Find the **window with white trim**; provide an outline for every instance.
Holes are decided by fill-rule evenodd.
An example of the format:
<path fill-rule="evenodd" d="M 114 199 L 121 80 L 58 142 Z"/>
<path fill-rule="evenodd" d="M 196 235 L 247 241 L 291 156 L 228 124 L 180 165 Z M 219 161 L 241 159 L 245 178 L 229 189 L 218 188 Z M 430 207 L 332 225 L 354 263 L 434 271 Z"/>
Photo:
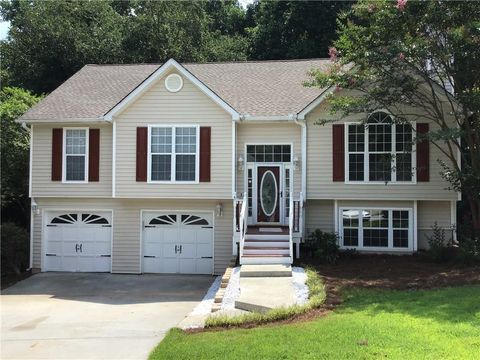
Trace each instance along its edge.
<path fill-rule="evenodd" d="M 347 181 L 352 182 L 413 182 L 413 174 L 412 128 L 410 124 L 394 124 L 390 115 L 385 112 L 377 111 L 370 115 L 366 124 L 347 124 L 346 149 Z"/>
<path fill-rule="evenodd" d="M 86 182 L 87 178 L 88 160 L 87 156 L 88 150 L 88 133 L 87 129 L 72 129 L 64 128 L 64 181 L 69 182 Z"/>
<path fill-rule="evenodd" d="M 413 229 L 412 228 L 411 209 L 360 209 L 340 208 L 341 226 L 340 232 L 342 241 L 340 247 L 347 248 L 354 248 L 366 250 L 409 250 L 413 249 L 412 238 Z"/>
<path fill-rule="evenodd" d="M 149 150 L 149 182 L 197 182 L 199 174 L 198 158 L 199 140 L 199 126 L 151 126 L 149 137 L 150 141 Z"/>

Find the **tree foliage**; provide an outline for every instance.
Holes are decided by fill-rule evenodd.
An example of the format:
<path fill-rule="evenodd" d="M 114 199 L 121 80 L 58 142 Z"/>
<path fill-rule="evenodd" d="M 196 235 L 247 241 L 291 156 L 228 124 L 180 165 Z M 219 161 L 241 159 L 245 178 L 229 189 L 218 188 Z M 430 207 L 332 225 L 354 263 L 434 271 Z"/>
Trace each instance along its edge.
<path fill-rule="evenodd" d="M 474 227 L 480 231 L 480 8 L 475 1 L 450 2 L 446 1 L 427 1 L 417 2 L 404 0 L 390 1 L 361 0 L 349 11 L 339 18 L 339 37 L 329 51 L 334 64 L 328 73 L 314 72 L 312 85 L 329 86 L 357 91 L 361 96 L 332 96 L 330 100 L 334 111 L 344 115 L 353 112 L 370 112 L 378 108 L 387 108 L 400 122 L 427 119 L 433 123 L 427 138 L 449 160 L 442 162 L 442 174 L 454 190 L 461 191 L 468 202 Z M 461 153 L 461 167 L 455 158 Z"/>
<path fill-rule="evenodd" d="M 338 13 L 343 9 L 350 7 L 351 3 L 344 1 L 260 1 L 251 9 L 255 24 L 249 31 L 251 38 L 251 57 L 255 59 L 292 59 L 322 57 L 326 57 L 328 53 L 327 48 L 335 37 L 335 24 Z"/>
<path fill-rule="evenodd" d="M 248 10 L 242 9 L 236 0 L 168 1 L 142 0 L 54 0 L 0 0 L 2 19 L 12 22 L 7 40 L 0 42 L 0 52 L 2 85 L 23 87 L 37 93 L 50 92 L 87 63 L 161 63 L 172 57 L 183 62 L 224 61 L 256 59 L 287 59 L 326 56 L 325 49 L 335 35 L 335 17 L 339 10 L 349 6 L 348 2 L 295 2 L 259 1 L 249 5 Z"/>
<path fill-rule="evenodd" d="M 5 87 L 0 92 L 1 147 L 1 191 L 2 223 L 6 220 L 15 222 L 19 225 L 27 227 L 28 221 L 28 211 L 30 204 L 28 196 L 29 162 L 29 133 L 14 121 L 29 108 L 38 102 L 42 98 L 33 95 L 29 92 L 18 88 Z"/>

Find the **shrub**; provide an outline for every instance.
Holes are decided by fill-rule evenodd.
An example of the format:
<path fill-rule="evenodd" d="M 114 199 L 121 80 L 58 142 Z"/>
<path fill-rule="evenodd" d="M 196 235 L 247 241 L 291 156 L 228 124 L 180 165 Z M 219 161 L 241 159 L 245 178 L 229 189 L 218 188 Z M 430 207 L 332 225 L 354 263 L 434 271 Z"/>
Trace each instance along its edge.
<path fill-rule="evenodd" d="M 429 245 L 429 249 L 427 253 L 432 260 L 436 262 L 444 262 L 452 260 L 454 253 L 452 243 L 452 239 L 446 241 L 446 237 L 445 230 L 439 226 L 436 221 L 432 227 L 432 235 L 430 236 L 426 235 Z"/>
<path fill-rule="evenodd" d="M 13 274 L 17 275 L 25 271 L 29 265 L 29 234 L 25 229 L 11 222 L 2 223 L 1 230 L 1 271 L 2 277 L 8 275 Z"/>
<path fill-rule="evenodd" d="M 467 265 L 471 265 L 476 263 L 480 263 L 480 235 L 474 231 L 471 224 L 461 224 L 463 225 L 458 237 L 459 241 L 458 242 L 459 249 L 458 250 L 457 261 L 462 264 Z"/>
<path fill-rule="evenodd" d="M 338 260 L 339 256 L 338 235 L 335 233 L 324 232 L 319 229 L 318 228 L 306 237 L 305 242 L 305 247 L 310 250 L 311 254 L 316 258 L 324 262 L 333 264 Z"/>

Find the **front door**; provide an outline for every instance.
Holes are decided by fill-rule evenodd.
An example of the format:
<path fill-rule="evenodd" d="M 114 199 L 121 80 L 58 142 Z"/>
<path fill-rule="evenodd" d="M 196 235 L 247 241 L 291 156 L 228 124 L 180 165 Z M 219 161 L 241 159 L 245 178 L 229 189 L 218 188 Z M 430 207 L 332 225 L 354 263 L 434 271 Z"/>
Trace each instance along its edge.
<path fill-rule="evenodd" d="M 257 221 L 265 223 L 271 222 L 276 223 L 280 223 L 280 207 L 281 199 L 280 166 L 259 166 L 257 169 Z"/>

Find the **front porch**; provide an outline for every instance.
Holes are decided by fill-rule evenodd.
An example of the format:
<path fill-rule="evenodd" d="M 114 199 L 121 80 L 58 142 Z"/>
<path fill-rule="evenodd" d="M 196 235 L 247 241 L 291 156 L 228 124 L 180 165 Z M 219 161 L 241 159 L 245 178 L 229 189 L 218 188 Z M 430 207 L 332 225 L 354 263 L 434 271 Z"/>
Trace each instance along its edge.
<path fill-rule="evenodd" d="M 303 216 L 304 210 L 303 205 L 304 201 L 301 192 L 300 195 L 296 200 L 291 196 L 288 217 L 288 225 L 262 223 L 260 224 L 248 224 L 248 218 L 247 214 L 248 202 L 247 196 L 235 200 L 235 215 L 234 250 L 239 257 L 240 265 L 284 264 L 292 264 L 294 257 L 299 258 L 299 249 L 303 231 Z"/>

